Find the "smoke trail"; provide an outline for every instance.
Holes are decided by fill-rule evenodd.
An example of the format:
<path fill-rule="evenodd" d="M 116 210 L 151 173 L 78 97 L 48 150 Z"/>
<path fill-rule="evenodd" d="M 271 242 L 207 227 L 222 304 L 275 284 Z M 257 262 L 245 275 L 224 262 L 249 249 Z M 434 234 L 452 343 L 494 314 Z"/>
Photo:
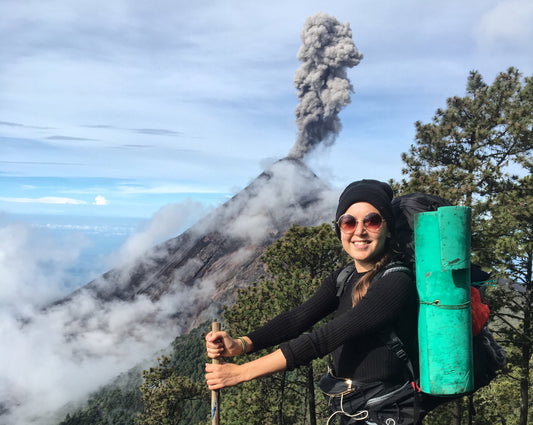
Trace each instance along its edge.
<path fill-rule="evenodd" d="M 288 156 L 301 159 L 318 144 L 324 141 L 327 146 L 333 144 L 342 127 L 338 114 L 343 107 L 350 103 L 350 94 L 353 88 L 346 74 L 346 68 L 355 66 L 359 63 L 363 56 L 357 49 L 352 39 L 352 32 L 348 23 L 343 24 L 325 13 L 320 12 L 306 19 L 301 34 L 302 43 L 297 56 L 303 63 L 295 73 L 294 82 L 300 102 L 295 111 L 298 134 L 296 142 Z"/>

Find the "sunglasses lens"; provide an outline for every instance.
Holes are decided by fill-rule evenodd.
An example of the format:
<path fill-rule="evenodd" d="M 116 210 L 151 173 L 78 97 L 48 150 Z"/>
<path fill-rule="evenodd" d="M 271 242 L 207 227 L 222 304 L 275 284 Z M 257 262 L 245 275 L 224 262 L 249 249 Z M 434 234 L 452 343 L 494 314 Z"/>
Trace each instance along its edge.
<path fill-rule="evenodd" d="M 344 214 L 339 220 L 339 226 L 340 230 L 346 233 L 348 233 L 354 231 L 356 226 L 356 221 L 354 217 L 348 214 Z"/>
<path fill-rule="evenodd" d="M 383 220 L 380 214 L 376 213 L 368 213 L 363 220 L 363 228 L 371 232 L 378 232 L 382 226 Z M 348 214 L 344 214 L 339 218 L 338 225 L 341 231 L 345 233 L 349 233 L 354 232 L 357 226 L 357 221 L 352 215 Z"/>
<path fill-rule="evenodd" d="M 370 213 L 364 218 L 363 222 L 366 229 L 370 231 L 378 231 L 380 228 L 382 224 L 382 216 L 376 213 Z"/>

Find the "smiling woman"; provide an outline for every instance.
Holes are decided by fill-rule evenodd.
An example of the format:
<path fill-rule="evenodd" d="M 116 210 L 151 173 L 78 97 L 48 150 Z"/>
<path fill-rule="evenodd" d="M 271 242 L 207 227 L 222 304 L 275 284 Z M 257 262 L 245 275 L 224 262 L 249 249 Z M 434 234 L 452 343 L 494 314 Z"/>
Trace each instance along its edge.
<path fill-rule="evenodd" d="M 391 203 L 393 192 L 389 184 L 371 179 L 356 181 L 347 186 L 340 196 L 336 213 L 336 231 L 344 249 L 354 261 L 349 268 L 339 268 L 326 277 L 312 296 L 298 306 L 275 317 L 262 326 L 246 335 L 234 338 L 225 331 L 213 331 L 206 335 L 207 356 L 214 359 L 254 353 L 264 348 L 280 346 L 269 354 L 241 364 L 229 363 L 205 364 L 206 380 L 209 389 L 216 390 L 237 385 L 267 375 L 307 365 L 313 360 L 331 354 L 334 361 L 318 385 L 328 397 L 331 415 L 327 423 L 338 415 L 342 425 L 356 424 L 420 424 L 425 411 L 413 408 L 417 405 L 413 375 L 408 373 L 405 363 L 396 356 L 386 337 L 393 331 L 404 341 L 404 349 L 412 356 L 416 356 L 417 329 L 416 325 L 417 303 L 416 288 L 409 269 L 400 263 L 393 238 L 394 220 Z M 334 317 L 318 328 L 311 327 L 333 313 Z M 341 275 L 345 285 L 339 286 Z M 345 270 L 350 270 L 349 276 L 344 275 Z"/>

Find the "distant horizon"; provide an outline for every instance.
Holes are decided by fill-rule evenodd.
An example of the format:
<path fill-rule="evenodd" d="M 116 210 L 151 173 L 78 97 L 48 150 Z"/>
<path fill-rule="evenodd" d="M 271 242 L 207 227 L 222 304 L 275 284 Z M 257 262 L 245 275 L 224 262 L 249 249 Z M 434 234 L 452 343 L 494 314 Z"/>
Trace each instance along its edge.
<path fill-rule="evenodd" d="M 148 223 L 149 219 L 141 217 L 88 216 L 29 213 L 10 213 L 3 216 L 0 212 L 0 227 L 5 226 L 9 223 L 26 225 L 36 233 L 36 242 L 44 238 L 55 246 L 59 247 L 63 245 L 72 243 L 73 239 L 81 245 L 78 256 L 72 259 L 65 269 L 66 273 L 64 277 L 65 284 L 63 296 L 83 286 L 111 269 L 113 264 L 109 262 L 110 255 L 117 253 L 126 240 L 137 232 L 141 231 L 142 226 Z"/>

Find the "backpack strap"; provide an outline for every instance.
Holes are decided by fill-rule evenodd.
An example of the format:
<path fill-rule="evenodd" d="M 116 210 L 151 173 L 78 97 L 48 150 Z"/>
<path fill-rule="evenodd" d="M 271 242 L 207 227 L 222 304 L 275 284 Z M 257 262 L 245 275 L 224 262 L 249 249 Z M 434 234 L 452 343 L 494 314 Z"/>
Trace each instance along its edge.
<path fill-rule="evenodd" d="M 411 380 L 414 384 L 416 382 L 416 378 L 413 365 L 410 359 L 403 343 L 393 328 L 391 327 L 388 331 L 381 334 L 381 338 L 382 340 L 390 351 L 405 364 Z M 414 277 L 411 269 L 400 262 L 395 262 L 388 265 L 382 273 L 381 277 L 394 272 L 403 272 L 407 274 L 412 278 Z"/>
<path fill-rule="evenodd" d="M 383 342 L 392 353 L 404 363 L 410 379 L 415 395 L 414 412 L 415 418 L 419 419 L 420 410 L 418 396 L 420 390 L 417 383 L 414 367 L 411 361 L 403 343 L 392 327 L 381 333 L 380 337 Z M 412 270 L 402 262 L 392 262 L 385 266 L 372 280 L 373 281 L 392 273 L 397 272 L 402 272 L 407 274 L 414 279 L 414 274 Z M 341 296 L 347 283 L 351 278 L 355 271 L 355 264 L 350 264 L 342 269 L 337 278 L 337 297 Z"/>
<path fill-rule="evenodd" d="M 416 377 L 413 365 L 410 359 L 403 343 L 392 327 L 388 333 L 384 331 L 381 335 L 382 340 L 390 351 L 405 364 L 409 375 L 410 380 L 414 383 L 416 382 Z"/>
<path fill-rule="evenodd" d="M 384 270 L 377 274 L 375 278 L 374 279 L 385 276 L 391 273 L 396 272 L 403 272 L 407 274 L 412 278 L 413 278 L 413 273 L 411 268 L 407 266 L 403 263 L 398 261 L 399 262 L 393 262 L 388 264 L 384 269 Z"/>
<path fill-rule="evenodd" d="M 353 264 L 349 264 L 341 270 L 337 277 L 337 281 L 336 285 L 337 291 L 336 296 L 339 297 L 341 296 L 344 290 L 346 284 L 354 273 L 355 271 L 355 265 Z"/>
<path fill-rule="evenodd" d="M 337 291 L 336 296 L 339 297 L 341 296 L 347 283 L 355 272 L 355 264 L 349 264 L 343 268 L 337 277 L 337 281 L 336 285 Z M 407 274 L 411 277 L 413 277 L 412 270 L 403 263 L 401 262 L 393 262 L 386 265 L 384 269 L 377 273 L 373 280 L 373 281 L 394 272 L 403 272 Z"/>

